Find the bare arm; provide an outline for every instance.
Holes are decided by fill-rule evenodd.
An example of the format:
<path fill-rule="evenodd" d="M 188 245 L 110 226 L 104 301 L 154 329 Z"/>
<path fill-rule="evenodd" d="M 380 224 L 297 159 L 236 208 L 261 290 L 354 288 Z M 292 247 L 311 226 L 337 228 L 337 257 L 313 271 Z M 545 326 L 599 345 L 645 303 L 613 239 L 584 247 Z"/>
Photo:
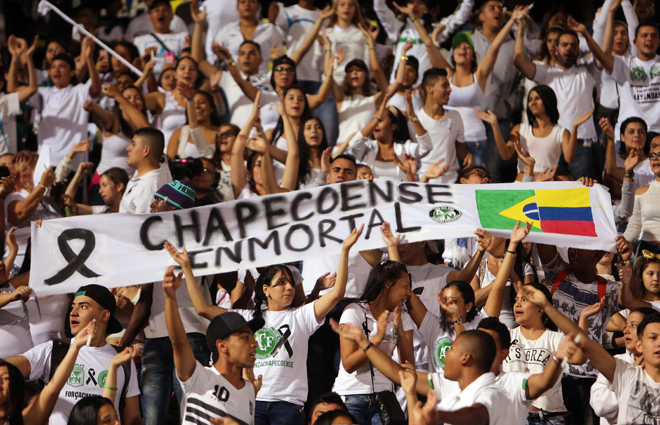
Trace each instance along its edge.
<path fill-rule="evenodd" d="M 525 20 L 521 20 L 516 37 L 514 48 L 514 55 L 513 60 L 515 65 L 523 74 L 527 78 L 531 80 L 534 78 L 536 67 L 534 63 L 526 58 L 524 43 L 525 39 L 524 35 L 525 29 Z"/>
<path fill-rule="evenodd" d="M 89 90 L 89 97 L 94 98 L 100 94 L 102 89 L 102 81 L 100 77 L 99 73 L 95 65 L 93 57 L 94 48 L 95 44 L 91 38 L 86 37 L 83 41 L 82 54 L 84 56 L 87 66 L 91 83 Z"/>
<path fill-rule="evenodd" d="M 246 171 L 244 161 L 244 151 L 245 147 L 244 142 L 248 137 L 253 126 L 256 120 L 259 116 L 260 111 L 259 102 L 262 94 L 258 91 L 256 98 L 255 96 L 252 114 L 244 126 L 239 133 L 235 141 L 232 149 L 231 162 L 232 171 L 231 176 L 233 189 L 235 198 L 237 198 L 247 183 L 246 176 Z"/>
<path fill-rule="evenodd" d="M 7 219 L 10 224 L 16 224 L 32 216 L 40 204 L 46 190 L 44 187 L 49 188 L 55 180 L 55 175 L 53 167 L 49 167 L 43 174 L 39 185 L 37 185 L 25 199 L 21 201 L 12 201 L 7 208 Z"/>
<path fill-rule="evenodd" d="M 474 232 L 477 236 L 478 248 L 477 252 L 470 260 L 462 270 L 458 271 L 451 271 L 447 277 L 447 282 L 458 280 L 464 282 L 471 282 L 475 276 L 480 266 L 484 254 L 492 239 L 492 235 L 483 229 L 478 229 Z"/>
<path fill-rule="evenodd" d="M 303 58 L 308 52 L 313 45 L 316 39 L 324 21 L 328 18 L 335 14 L 333 8 L 329 4 L 320 12 L 319 16 L 314 25 L 307 35 L 298 49 L 289 54 L 289 57 L 298 65 Z"/>
<path fill-rule="evenodd" d="M 502 28 L 491 44 L 479 65 L 478 65 L 476 73 L 476 79 L 482 90 L 485 90 L 487 80 L 494 67 L 500 48 L 510 33 L 513 26 L 514 22 L 519 22 L 524 20 L 525 14 L 522 7 L 518 6 L 514 10 L 512 17 L 508 21 Z"/>
<path fill-rule="evenodd" d="M 569 17 L 567 24 L 570 29 L 582 34 L 587 42 L 587 44 L 594 57 L 603 67 L 607 72 L 611 74 L 614 66 L 614 57 L 611 53 L 607 53 L 602 50 L 600 46 L 596 43 L 584 24 L 577 23 L 573 18 Z"/>
<path fill-rule="evenodd" d="M 119 344 L 121 347 L 126 347 L 132 344 L 136 337 L 144 328 L 148 322 L 150 316 L 153 297 L 153 285 L 149 284 L 146 284 L 141 287 L 140 297 L 133 310 L 129 323 L 126 328 L 126 331 Z"/>
<path fill-rule="evenodd" d="M 102 91 L 107 96 L 112 98 L 117 101 L 121 109 L 135 128 L 134 129 L 146 128 L 151 127 L 145 115 L 130 102 L 121 94 L 117 85 L 112 83 L 103 87 Z M 145 103 L 147 103 L 147 99 L 151 99 L 151 103 L 156 107 L 152 109 L 148 107 L 146 108 L 153 111 L 159 111 L 162 109 L 159 101 L 159 97 L 164 97 L 164 94 L 160 93 L 155 93 L 145 96 Z"/>

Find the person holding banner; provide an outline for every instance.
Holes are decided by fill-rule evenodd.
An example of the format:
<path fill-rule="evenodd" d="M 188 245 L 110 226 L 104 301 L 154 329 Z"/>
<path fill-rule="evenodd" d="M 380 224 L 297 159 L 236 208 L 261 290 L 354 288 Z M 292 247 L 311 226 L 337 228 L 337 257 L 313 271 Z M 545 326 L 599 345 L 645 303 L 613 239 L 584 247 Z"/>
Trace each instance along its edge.
<path fill-rule="evenodd" d="M 284 265 L 276 265 L 268 267 L 260 274 L 255 287 L 255 310 L 232 310 L 242 315 L 247 321 L 262 317 L 265 321 L 264 328 L 254 335 L 258 344 L 254 369 L 255 375 L 263 375 L 263 385 L 257 397 L 255 420 L 255 425 L 284 424 L 304 425 L 303 405 L 307 397 L 307 381 L 306 368 L 308 339 L 323 323 L 327 314 L 343 299 L 348 275 L 348 259 L 350 250 L 362 233 L 364 224 L 358 229 L 354 229 L 344 242 L 336 281 L 332 290 L 318 299 L 301 307 L 292 308 L 295 291 L 295 284 L 289 268 Z M 165 247 L 172 257 L 182 268 L 185 275 L 189 294 L 197 313 L 210 320 L 228 311 L 223 308 L 208 304 L 198 286 L 194 284 L 194 277 L 187 251 L 178 252 L 171 243 L 166 242 Z"/>

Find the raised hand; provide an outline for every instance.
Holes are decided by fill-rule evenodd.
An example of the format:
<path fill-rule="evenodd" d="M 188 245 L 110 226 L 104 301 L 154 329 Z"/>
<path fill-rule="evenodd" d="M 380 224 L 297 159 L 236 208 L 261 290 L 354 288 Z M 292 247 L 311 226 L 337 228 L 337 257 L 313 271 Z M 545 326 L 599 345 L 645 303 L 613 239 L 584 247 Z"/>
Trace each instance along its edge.
<path fill-rule="evenodd" d="M 97 323 L 95 318 L 81 331 L 77 334 L 71 344 L 77 348 L 81 348 L 86 345 L 89 338 L 93 339 L 97 331 Z"/>
<path fill-rule="evenodd" d="M 365 37 L 370 48 L 374 47 L 375 43 L 375 41 L 371 32 L 367 30 L 364 24 L 362 23 L 358 23 L 358 27 L 362 33 Z"/>
<path fill-rule="evenodd" d="M 39 40 L 39 36 L 37 34 L 34 38 L 32 45 L 26 50 L 25 55 L 28 58 L 32 58 L 33 55 L 37 48 Z"/>
<path fill-rule="evenodd" d="M 404 6 L 402 6 L 395 2 L 393 2 L 394 7 L 402 14 L 403 14 L 409 17 L 414 17 L 414 13 L 413 8 L 414 10 L 413 4 L 415 3 L 408 3 Z"/>
<path fill-rule="evenodd" d="M 492 125 L 498 125 L 498 119 L 497 117 L 492 111 L 488 110 L 485 112 L 479 109 L 474 109 L 474 113 L 476 114 L 478 118 Z"/>
<path fill-rule="evenodd" d="M 473 166 L 474 164 L 474 156 L 471 154 L 473 153 L 468 153 L 465 157 L 463 161 L 463 164 L 464 168 L 468 168 Z"/>
<path fill-rule="evenodd" d="M 331 275 L 329 272 L 318 278 L 315 284 L 315 289 L 318 289 L 320 291 L 328 289 L 333 288 L 336 282 L 337 274 L 336 272 Z"/>
<path fill-rule="evenodd" d="M 116 98 L 120 93 L 118 85 L 115 83 L 111 83 L 106 85 L 102 88 L 102 93 L 106 96 L 112 98 Z"/>
<path fill-rule="evenodd" d="M 439 165 L 445 161 L 444 159 L 440 159 L 440 160 L 430 165 L 429 166 L 423 176 L 430 180 L 433 179 L 438 178 L 446 173 L 450 169 L 450 164 L 443 166 Z"/>
<path fill-rule="evenodd" d="M 404 45 L 401 52 L 404 57 L 408 51 L 413 47 L 413 41 L 410 39 L 408 39 Z"/>
<path fill-rule="evenodd" d="M 248 139 L 249 138 L 240 139 L 244 146 L 253 151 L 261 154 L 265 154 L 267 150 L 267 144 L 265 140 L 261 137 L 257 136 L 256 138 L 252 138 Z"/>
<path fill-rule="evenodd" d="M 491 244 L 493 236 L 488 232 L 482 229 L 478 229 L 473 233 L 477 235 L 478 251 L 481 252 L 485 252 Z"/>
<path fill-rule="evenodd" d="M 525 6 L 525 7 L 518 5 L 519 6 L 515 6 L 511 18 L 512 19 L 516 21 L 519 21 L 527 16 L 529 11 L 529 6 Z"/>
<path fill-rule="evenodd" d="M 641 152 L 636 148 L 630 150 L 627 157 L 624 162 L 624 168 L 625 172 L 630 172 L 634 170 L 634 169 L 641 160 Z"/>
<path fill-rule="evenodd" d="M 90 139 L 86 139 L 82 141 L 75 144 L 71 147 L 70 153 L 74 155 L 74 156 L 79 153 L 83 153 L 89 151 L 89 150 L 91 146 L 91 141 Z"/>
<path fill-rule="evenodd" d="M 632 274 L 632 266 L 631 262 L 626 262 L 626 265 L 624 266 L 620 264 L 616 264 L 616 266 L 618 270 L 619 277 L 621 282 L 625 284 L 629 284 L 631 282 Z"/>
<path fill-rule="evenodd" d="M 437 396 L 434 390 L 429 390 L 427 396 L 427 400 L 423 407 L 421 401 L 418 401 L 417 404 L 411 413 L 411 423 L 422 425 L 434 425 L 440 422 L 439 413 L 434 409 L 437 402 Z"/>
<path fill-rule="evenodd" d="M 276 46 L 273 46 L 270 51 L 270 58 L 272 61 L 284 55 L 285 53 L 283 49 Z"/>
<path fill-rule="evenodd" d="M 53 184 L 56 178 L 54 170 L 52 166 L 47 168 L 44 172 L 41 177 L 40 184 L 48 188 Z"/>
<path fill-rule="evenodd" d="M 535 174 L 534 179 L 534 181 L 538 182 L 551 181 L 553 180 L 556 174 L 559 165 L 555 165 L 552 169 L 546 168 L 545 168 L 543 172 Z"/>
<path fill-rule="evenodd" d="M 395 165 L 401 169 L 409 178 L 412 177 L 416 174 L 416 161 L 413 156 L 414 166 L 415 170 L 413 172 L 413 166 L 412 162 L 408 160 L 408 155 L 405 160 L 398 157 L 394 151 L 393 153 L 393 158 Z M 402 155 L 407 155 L 406 153 Z"/>
<path fill-rule="evenodd" d="M 390 224 L 388 222 L 384 222 L 380 228 L 382 237 L 388 247 L 393 246 L 398 246 L 400 242 L 401 235 L 400 234 L 395 237 L 392 232 Z"/>
<path fill-rule="evenodd" d="M 557 358 L 562 360 L 565 359 L 567 360 L 573 357 L 580 348 L 574 343 L 574 334 L 570 334 L 561 339 L 556 351 L 555 355 Z"/>
<path fill-rule="evenodd" d="M 444 319 L 444 315 L 449 315 L 453 320 L 457 320 L 459 317 L 463 317 L 466 312 L 464 311 L 460 311 L 457 304 L 448 302 L 442 291 L 439 291 L 436 297 L 441 309 L 441 314 Z"/>
<path fill-rule="evenodd" d="M 319 17 L 319 19 L 328 19 L 335 15 L 335 12 L 333 8 L 330 3 L 328 3 L 325 8 L 321 10 Z"/>
<path fill-rule="evenodd" d="M 380 315 L 377 320 L 377 329 L 376 338 L 377 336 L 381 342 L 384 338 L 386 332 L 387 326 L 387 324 L 390 320 L 390 311 L 388 310 L 384 310 Z"/>
<path fill-rule="evenodd" d="M 615 239 L 617 250 L 621 257 L 623 261 L 628 261 L 631 257 L 633 252 L 633 248 L 632 243 L 626 240 L 624 236 L 617 236 Z"/>
<path fill-rule="evenodd" d="M 445 31 L 446 27 L 447 26 L 442 24 L 438 23 L 434 25 L 433 31 L 431 37 L 433 42 L 436 43 L 440 34 Z"/>
<path fill-rule="evenodd" d="M 528 153 L 530 152 L 524 152 L 519 141 L 515 141 L 514 143 L 514 147 L 518 155 L 518 156 L 524 164 L 532 169 L 534 169 L 535 163 L 535 159 Z"/>
<path fill-rule="evenodd" d="M 222 44 L 218 43 L 214 40 L 212 42 L 212 50 L 217 57 L 222 61 L 231 59 L 231 54 L 227 48 Z"/>
<path fill-rule="evenodd" d="M 193 99 L 194 95 L 194 87 L 191 85 L 186 84 L 182 81 L 181 81 L 177 83 L 177 88 L 182 95 L 187 99 L 189 100 Z"/>
<path fill-rule="evenodd" d="M 254 373 L 254 368 L 243 368 L 242 375 L 244 380 L 246 380 L 252 383 L 255 388 L 256 393 L 257 392 L 262 388 L 263 382 L 263 377 L 264 376 L 260 375 L 256 379 Z"/>
<path fill-rule="evenodd" d="M 111 361 L 111 365 L 117 368 L 122 365 L 132 360 L 137 357 L 138 351 L 134 348 L 129 346 L 122 351 L 116 354 Z"/>
<path fill-rule="evenodd" d="M 190 3 L 190 8 L 191 16 L 194 22 L 197 23 L 204 23 L 206 18 L 207 14 L 204 8 L 200 8 L 198 2 L 194 1 Z"/>
<path fill-rule="evenodd" d="M 335 319 L 331 318 L 330 323 L 331 327 L 335 333 L 344 338 L 358 343 L 367 339 L 362 329 L 354 325 L 350 324 L 344 324 L 340 325 Z"/>
<path fill-rule="evenodd" d="M 10 252 L 18 252 L 18 245 L 15 233 L 17 229 L 17 227 L 12 227 L 7 233 L 5 242 Z"/>
<path fill-rule="evenodd" d="M 331 168 L 331 156 L 332 148 L 330 147 L 323 151 L 321 161 L 321 171 L 327 174 L 330 172 Z"/>
<path fill-rule="evenodd" d="M 174 274 L 174 266 L 169 267 L 164 276 L 163 284 L 162 285 L 167 297 L 176 298 L 176 290 L 181 286 L 182 280 L 183 272 L 181 272 L 177 275 Z"/>
<path fill-rule="evenodd" d="M 578 33 L 585 35 L 588 31 L 585 25 L 576 21 L 575 19 L 569 16 L 567 20 L 567 24 L 568 28 Z"/>
<path fill-rule="evenodd" d="M 527 223 L 524 227 L 520 228 L 520 221 L 518 221 L 514 227 L 510 236 L 510 243 L 518 243 L 524 240 L 524 238 L 528 235 L 531 230 L 532 224 L 531 222 Z"/>
<path fill-rule="evenodd" d="M 584 123 L 592 116 L 593 112 L 593 108 L 590 109 L 590 110 L 574 119 L 573 126 L 577 127 L 581 125 Z"/>
<path fill-rule="evenodd" d="M 604 307 L 606 303 L 605 301 L 605 297 L 602 297 L 599 302 L 596 303 L 583 308 L 581 315 L 582 316 L 587 318 L 592 316 L 600 312 Z"/>
<path fill-rule="evenodd" d="M 79 164 L 77 172 L 83 176 L 89 175 L 92 171 L 94 166 L 94 163 L 90 162 L 84 162 Z"/>
<path fill-rule="evenodd" d="M 599 127 L 600 125 L 601 129 L 608 139 L 613 140 L 615 140 L 614 129 L 611 124 L 608 118 L 602 117 L 599 122 Z"/>
<path fill-rule="evenodd" d="M 251 115 L 251 120 L 255 120 L 256 118 L 260 116 L 260 108 L 261 90 L 258 90 L 253 103 L 253 109 Z"/>
<path fill-rule="evenodd" d="M 190 261 L 189 256 L 185 247 L 184 246 L 182 252 L 180 252 L 168 241 L 164 241 L 164 247 L 170 255 L 174 261 L 176 261 L 182 268 L 190 266 Z"/>
<path fill-rule="evenodd" d="M 363 223 L 359 229 L 354 228 L 349 236 L 344 240 L 343 245 L 343 249 L 350 250 L 357 241 L 362 233 L 362 232 L 364 228 L 364 224 Z"/>
<path fill-rule="evenodd" d="M 545 295 L 539 290 L 530 285 L 522 285 L 518 287 L 518 292 L 521 293 L 526 301 L 530 302 L 543 310 L 548 305 L 548 301 Z"/>
<path fill-rule="evenodd" d="M 399 375 L 401 383 L 401 386 L 405 393 L 411 395 L 416 394 L 417 373 L 412 365 L 407 361 L 402 365 L 404 370 L 399 370 Z"/>
<path fill-rule="evenodd" d="M 86 38 L 82 41 L 81 56 L 84 58 L 88 58 L 93 59 L 93 55 L 95 48 L 95 44 L 93 40 L 89 37 L 84 37 Z"/>
<path fill-rule="evenodd" d="M 12 293 L 12 301 L 18 301 L 27 302 L 27 301 L 32 293 L 32 289 L 30 287 L 26 286 L 19 286 L 19 287 L 15 289 Z"/>
<path fill-rule="evenodd" d="M 13 57 L 19 57 L 27 51 L 27 44 L 25 40 L 17 37 L 11 34 L 8 40 L 8 49 L 10 53 Z"/>

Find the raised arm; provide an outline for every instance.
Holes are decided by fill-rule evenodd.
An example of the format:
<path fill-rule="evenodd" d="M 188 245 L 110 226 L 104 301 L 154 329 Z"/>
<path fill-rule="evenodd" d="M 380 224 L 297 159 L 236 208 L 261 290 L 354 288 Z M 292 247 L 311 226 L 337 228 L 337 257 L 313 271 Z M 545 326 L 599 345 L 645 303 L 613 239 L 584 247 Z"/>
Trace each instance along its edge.
<path fill-rule="evenodd" d="M 32 216 L 40 204 L 45 193 L 55 180 L 55 173 L 52 166 L 45 170 L 43 173 L 40 182 L 30 193 L 24 200 L 11 202 L 7 207 L 7 221 L 11 224 L 16 224 Z"/>
<path fill-rule="evenodd" d="M 530 285 L 524 285 L 519 288 L 526 300 L 541 308 L 562 332 L 567 335 L 575 335 L 574 339 L 578 345 L 596 368 L 607 378 L 609 382 L 613 381 L 616 364 L 615 359 L 598 343 L 590 339 L 588 335 L 575 323 L 570 319 L 564 315 L 550 303 L 542 292 Z"/>
<path fill-rule="evenodd" d="M 144 329 L 148 322 L 150 316 L 153 299 L 153 284 L 145 284 L 141 286 L 140 295 L 138 301 L 135 305 L 128 324 L 119 344 L 119 346 L 124 347 L 130 346 L 133 342 L 138 334 Z"/>
<path fill-rule="evenodd" d="M 38 85 L 36 71 L 33 60 L 33 56 L 38 40 L 38 36 L 35 37 L 33 45 L 28 48 L 25 40 L 17 38 L 11 34 L 8 41 L 8 47 L 12 57 L 9 69 L 7 81 L 7 93 L 18 92 L 19 102 L 25 102 L 38 91 Z M 21 61 L 25 62 L 27 69 L 29 81 L 29 86 L 24 86 L 20 85 L 18 79 L 18 68 Z"/>
<path fill-rule="evenodd" d="M 515 65 L 523 74 L 527 79 L 533 80 L 536 71 L 536 67 L 534 63 L 526 58 L 525 46 L 524 45 L 525 41 L 524 32 L 525 34 L 526 23 L 524 19 L 519 22 L 519 27 L 514 46 L 514 55 L 513 60 Z"/>
<path fill-rule="evenodd" d="M 122 110 L 128 118 L 130 123 L 134 126 L 134 130 L 151 127 L 145 115 L 123 96 L 120 92 L 118 87 L 115 83 L 111 83 L 105 86 L 104 86 L 102 90 L 105 95 L 114 99 L 118 103 Z M 160 93 L 154 93 L 154 95 L 163 95 Z"/>
<path fill-rule="evenodd" d="M 577 138 L 578 130 L 579 126 L 583 124 L 590 119 L 593 113 L 593 107 L 590 110 L 575 119 L 570 133 L 566 130 L 564 130 L 563 138 L 562 143 L 562 149 L 566 162 L 571 163 L 576 158 L 577 150 Z"/>
<path fill-rule="evenodd" d="M 422 23 L 419 19 L 414 19 L 413 24 L 426 48 L 429 58 L 432 67 L 442 68 L 446 69 L 449 73 L 453 73 L 453 69 L 442 54 L 438 48 Z M 411 7 L 410 9 L 410 4 L 408 4 L 405 9 L 412 21 L 413 12 Z M 468 0 L 462 2 L 467 3 L 470 1 Z"/>
<path fill-rule="evenodd" d="M 239 133 L 235 141 L 232 149 L 231 162 L 232 171 L 231 176 L 234 197 L 237 198 L 244 188 L 247 183 L 246 176 L 246 172 L 244 158 L 245 141 L 249 136 L 251 130 L 259 116 L 260 112 L 260 108 L 259 104 L 261 97 L 261 93 L 259 90 L 254 100 L 252 113 L 249 119 Z"/>
<path fill-rule="evenodd" d="M 349 236 L 344 240 L 335 284 L 332 290 L 318 299 L 314 304 L 314 308 L 316 319 L 320 320 L 326 316 L 344 297 L 348 276 L 348 266 L 350 250 L 360 237 L 364 228 L 364 224 L 358 229 L 354 228 Z"/>
<path fill-rule="evenodd" d="M 237 66 L 228 49 L 222 45 L 213 40 L 212 45 L 213 52 L 217 55 L 219 59 L 224 60 L 226 59 L 227 64 L 227 68 L 234 79 L 245 95 L 251 100 L 255 100 L 259 89 L 254 86 L 251 82 L 243 78 L 238 67 Z"/>
<path fill-rule="evenodd" d="M 164 247 L 175 261 L 179 264 L 185 277 L 188 294 L 198 315 L 202 316 L 208 320 L 211 320 L 218 315 L 227 312 L 227 310 L 215 305 L 210 305 L 206 302 L 194 276 L 187 251 L 184 246 L 182 252 L 177 251 L 175 247 L 170 242 L 166 241 Z M 173 279 L 175 278 L 173 273 L 169 274 L 173 267 L 165 274 Z M 179 279 L 178 285 L 180 285 L 181 272 L 176 279 Z M 163 287 L 166 287 L 164 282 Z M 183 381 L 187 380 L 182 378 Z"/>
<path fill-rule="evenodd" d="M 115 400 L 115 397 L 117 389 L 117 372 L 122 365 L 134 359 L 137 355 L 137 350 L 132 347 L 126 347 L 123 351 L 116 354 L 113 358 L 108 368 L 108 371 L 105 382 L 103 386 L 103 391 L 102 396 L 111 400 Z"/>
<path fill-rule="evenodd" d="M 450 272 L 447 277 L 447 282 L 451 282 L 456 280 L 468 283 L 472 281 L 480 266 L 483 256 L 491 242 L 492 236 L 490 233 L 482 229 L 477 229 L 474 233 L 477 237 L 478 249 L 474 256 L 470 260 L 462 270 L 455 270 Z"/>
<path fill-rule="evenodd" d="M 200 72 L 210 79 L 212 75 L 217 73 L 222 74 L 222 70 L 217 68 L 205 59 L 204 54 L 204 25 L 207 15 L 205 10 L 201 10 L 198 3 L 194 2 L 190 2 L 190 8 L 191 16 L 195 24 L 191 45 L 191 56 L 197 61 Z M 216 81 L 219 81 L 220 76 L 216 76 Z"/>
<path fill-rule="evenodd" d="M 81 54 L 85 59 L 89 73 L 89 77 L 91 81 L 91 85 L 89 89 L 89 97 L 94 98 L 100 94 L 102 89 L 102 81 L 99 74 L 94 62 L 93 55 L 95 47 L 94 41 L 91 38 L 87 37 L 82 41 L 82 50 Z"/>
<path fill-rule="evenodd" d="M 485 112 L 478 109 L 474 109 L 475 114 L 482 120 L 489 124 L 491 126 L 496 143 L 496 146 L 499 154 L 505 161 L 511 158 L 516 153 L 514 143 L 519 137 L 520 124 L 516 125 L 512 130 L 508 141 L 505 142 L 499 127 L 497 116 L 489 110 Z"/>
<path fill-rule="evenodd" d="M 319 16 L 314 25 L 305 38 L 299 48 L 287 55 L 298 65 L 311 48 L 316 40 L 323 23 L 325 20 L 331 17 L 335 14 L 333 7 L 328 3 L 325 8 L 321 11 Z"/>
<path fill-rule="evenodd" d="M 52 378 L 39 394 L 35 402 L 30 405 L 23 410 L 23 421 L 27 424 L 39 424 L 46 423 L 54 408 L 62 389 L 71 375 L 77 359 L 80 349 L 86 344 L 89 337 L 95 338 L 98 327 L 95 320 L 87 325 L 73 340 L 64 358 L 60 363 L 54 373 Z"/>
<path fill-rule="evenodd" d="M 300 162 L 300 157 L 298 141 L 284 104 L 284 99 L 280 94 L 280 102 L 276 105 L 283 122 L 284 134 L 287 146 L 287 154 L 285 162 L 285 171 L 282 180 L 282 187 L 291 191 L 296 190 L 298 179 L 298 173 Z M 327 84 L 322 85 L 327 86 Z"/>
<path fill-rule="evenodd" d="M 312 94 L 306 95 L 310 109 L 316 109 L 327 100 L 331 92 L 334 92 L 333 88 L 336 84 L 333 77 L 333 65 L 336 59 L 337 64 L 342 61 L 336 56 L 332 56 L 330 49 L 324 49 L 324 78 L 317 94 Z"/>
<path fill-rule="evenodd" d="M 381 92 L 385 92 L 387 90 L 389 83 L 387 78 L 380 65 L 376 49 L 376 44 L 372 34 L 365 28 L 364 24 L 360 23 L 358 25 L 365 38 L 366 38 L 369 49 L 370 65 L 374 80 L 375 80 L 378 87 Z"/>
<path fill-rule="evenodd" d="M 83 105 L 83 109 L 93 115 L 97 124 L 102 131 L 110 133 L 114 135 L 119 132 L 119 117 L 113 113 L 105 109 L 98 104 L 91 100 L 86 100 Z"/>
<path fill-rule="evenodd" d="M 503 262 L 501 265 L 496 278 L 490 286 L 493 287 L 487 299 L 484 309 L 485 313 L 490 317 L 499 317 L 501 310 L 504 289 L 509 279 L 515 260 L 517 245 L 521 243 L 531 230 L 531 222 L 527 224 L 521 229 L 519 220 L 512 230 L 509 244 L 507 248 Z"/>

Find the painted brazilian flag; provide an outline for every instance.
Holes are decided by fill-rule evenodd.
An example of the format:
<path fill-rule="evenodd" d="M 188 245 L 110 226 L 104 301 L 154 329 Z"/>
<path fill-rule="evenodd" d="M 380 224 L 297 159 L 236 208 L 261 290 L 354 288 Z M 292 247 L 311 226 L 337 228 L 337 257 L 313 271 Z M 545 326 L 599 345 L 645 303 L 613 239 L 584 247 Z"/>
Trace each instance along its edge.
<path fill-rule="evenodd" d="M 536 190 L 475 190 L 477 207 L 481 224 L 484 229 L 512 229 L 518 220 L 532 223 L 531 231 L 537 232 L 596 237 L 595 225 L 591 208 L 589 188 L 577 188 L 575 189 Z"/>

